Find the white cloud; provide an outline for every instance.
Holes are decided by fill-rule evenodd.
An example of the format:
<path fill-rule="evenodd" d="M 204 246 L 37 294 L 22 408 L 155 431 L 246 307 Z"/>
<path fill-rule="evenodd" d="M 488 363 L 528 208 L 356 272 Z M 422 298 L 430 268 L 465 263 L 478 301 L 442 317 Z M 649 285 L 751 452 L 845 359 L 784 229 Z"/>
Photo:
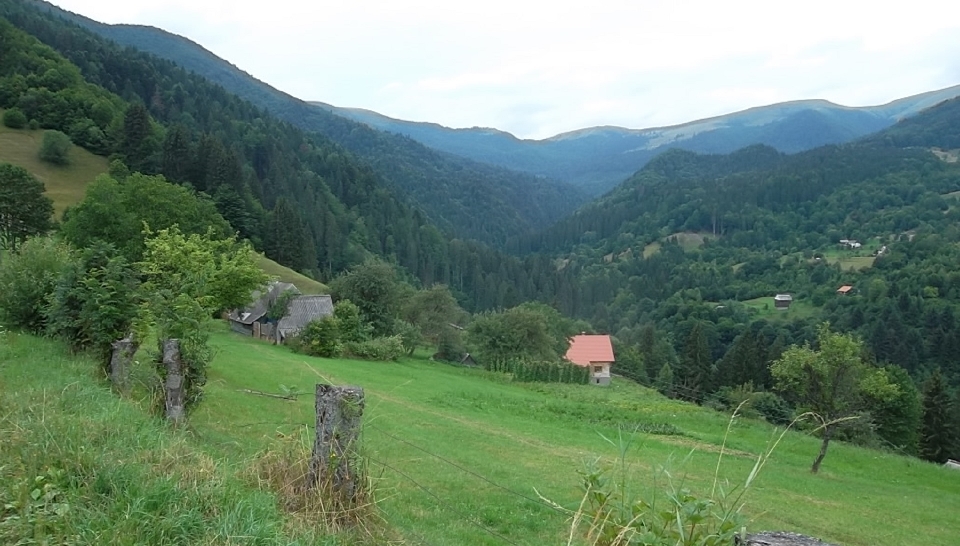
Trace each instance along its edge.
<path fill-rule="evenodd" d="M 540 138 L 586 126 L 610 124 L 637 128 L 679 123 L 776 101 L 817 98 L 854 106 L 883 103 L 904 96 L 960 83 L 960 3 L 921 1 L 894 5 L 863 1 L 786 3 L 763 1 L 689 1 L 597 0 L 588 4 L 525 1 L 355 0 L 351 2 L 274 0 L 270 3 L 220 0 L 157 0 L 147 3 L 112 0 L 58 0 L 60 6 L 104 22 L 150 24 L 188 37 L 261 79 L 300 98 L 374 110 L 393 117 L 436 122 L 455 127 L 492 126 L 526 137 Z"/>

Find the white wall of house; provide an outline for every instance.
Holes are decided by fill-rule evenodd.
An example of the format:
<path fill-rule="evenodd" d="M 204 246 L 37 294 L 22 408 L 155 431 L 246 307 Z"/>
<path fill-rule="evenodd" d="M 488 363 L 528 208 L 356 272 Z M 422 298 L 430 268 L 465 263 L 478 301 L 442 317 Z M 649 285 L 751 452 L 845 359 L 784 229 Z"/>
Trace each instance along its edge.
<path fill-rule="evenodd" d="M 611 373 L 610 369 L 612 364 L 608 362 L 591 362 L 590 366 L 591 372 L 591 383 L 599 385 L 607 385 L 610 383 Z"/>

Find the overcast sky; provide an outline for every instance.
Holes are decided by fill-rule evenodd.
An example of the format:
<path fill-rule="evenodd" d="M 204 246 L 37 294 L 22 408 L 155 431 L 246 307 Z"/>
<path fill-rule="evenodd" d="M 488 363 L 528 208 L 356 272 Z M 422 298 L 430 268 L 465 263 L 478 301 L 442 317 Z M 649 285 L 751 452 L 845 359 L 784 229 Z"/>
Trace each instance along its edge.
<path fill-rule="evenodd" d="M 152 25 L 189 38 L 257 78 L 302 99 L 373 110 L 395 118 L 439 123 L 451 127 L 494 127 L 524 138 L 543 138 L 582 127 L 614 125 L 638 129 L 680 123 L 781 101 L 818 98 L 849 106 L 877 105 L 910 95 L 960 84 L 960 1 L 863 2 L 842 0 L 801 2 L 717 0 L 547 2 L 518 0 L 257 0 L 53 0 L 58 6 L 103 22 Z"/>

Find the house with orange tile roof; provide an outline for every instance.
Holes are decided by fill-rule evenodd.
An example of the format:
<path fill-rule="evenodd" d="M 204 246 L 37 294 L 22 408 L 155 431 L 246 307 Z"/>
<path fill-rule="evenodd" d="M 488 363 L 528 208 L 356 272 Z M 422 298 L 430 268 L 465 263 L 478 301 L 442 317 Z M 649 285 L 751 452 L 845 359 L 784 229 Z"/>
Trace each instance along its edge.
<path fill-rule="evenodd" d="M 611 367 L 615 360 L 611 339 L 609 335 L 597 335 L 581 334 L 573 336 L 570 340 L 570 346 L 566 353 L 565 358 L 573 364 L 584 367 L 589 367 L 591 372 L 591 384 L 605 386 L 610 384 L 611 374 Z"/>
<path fill-rule="evenodd" d="M 851 285 L 843 285 L 837 290 L 837 294 L 842 295 L 846 295 L 851 294 L 854 289 L 855 288 Z"/>

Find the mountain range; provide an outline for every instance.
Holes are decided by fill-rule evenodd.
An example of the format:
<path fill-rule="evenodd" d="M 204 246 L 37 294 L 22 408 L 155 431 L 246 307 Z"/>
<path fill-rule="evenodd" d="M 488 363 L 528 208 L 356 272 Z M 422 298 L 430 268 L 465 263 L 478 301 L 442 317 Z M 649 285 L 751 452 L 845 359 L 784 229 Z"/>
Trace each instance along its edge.
<path fill-rule="evenodd" d="M 543 140 L 521 140 L 506 132 L 486 128 L 452 129 L 436 124 L 396 120 L 368 110 L 338 107 L 318 102 L 312 103 L 331 112 L 366 124 L 377 129 L 404 135 L 436 149 L 516 170 L 569 182 L 595 195 L 605 192 L 626 179 L 657 155 L 668 149 L 676 148 L 702 153 L 725 154 L 753 144 L 765 144 L 785 153 L 795 153 L 824 145 L 848 142 L 891 126 L 898 121 L 960 94 L 959 85 L 896 100 L 880 106 L 846 107 L 824 100 L 802 100 L 757 107 L 729 114 L 672 126 L 637 130 L 611 126 L 587 128 L 557 135 Z"/>
<path fill-rule="evenodd" d="M 459 235 L 498 243 L 513 235 L 545 228 L 587 201 L 614 188 L 663 151 L 676 148 L 702 153 L 725 154 L 753 144 L 765 144 L 785 153 L 795 153 L 825 145 L 849 142 L 886 128 L 943 101 L 960 96 L 960 85 L 900 99 L 880 106 L 846 107 L 824 100 L 800 100 L 752 108 L 738 112 L 667 127 L 640 129 L 607 126 L 586 128 L 539 140 L 525 140 L 493 128 L 450 129 L 439 124 L 398 120 L 368 110 L 338 107 L 321 102 L 306 102 L 275 89 L 186 38 L 153 27 L 121 24 L 111 26 L 63 10 L 41 0 L 27 1 L 116 42 L 167 59 L 214 82 L 300 128 L 328 136 L 371 164 L 385 180 L 411 196 L 435 222 Z M 462 225 L 469 207 L 497 210 L 486 219 L 504 230 Z"/>

